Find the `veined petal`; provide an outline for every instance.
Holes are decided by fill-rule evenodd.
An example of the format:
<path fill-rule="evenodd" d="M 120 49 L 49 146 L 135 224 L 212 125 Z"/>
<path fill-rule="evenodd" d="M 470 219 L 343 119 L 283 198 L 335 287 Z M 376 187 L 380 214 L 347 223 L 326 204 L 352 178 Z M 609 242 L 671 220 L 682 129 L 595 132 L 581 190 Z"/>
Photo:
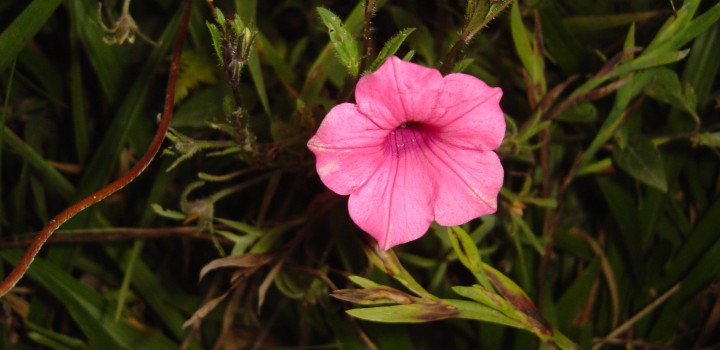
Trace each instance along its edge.
<path fill-rule="evenodd" d="M 347 195 L 352 193 L 369 179 L 383 161 L 383 151 L 384 143 L 389 131 L 380 129 L 367 118 L 359 112 L 354 104 L 344 103 L 334 107 L 324 119 L 315 135 L 308 141 L 308 147 L 316 156 L 316 167 L 321 179 L 326 186 L 338 194 Z"/>
<path fill-rule="evenodd" d="M 407 122 L 424 120 L 432 116 L 432 111 L 443 86 L 443 79 L 439 71 L 404 61 L 394 56 L 389 58 L 378 70 L 361 78 L 356 87 L 355 97 L 359 111 L 371 119 L 382 128 L 393 129 Z"/>
<path fill-rule="evenodd" d="M 397 140 L 390 139 L 386 145 L 386 155 L 375 173 L 369 181 L 350 197 L 348 206 L 351 217 L 356 224 L 376 239 L 381 249 L 386 250 L 396 245 L 417 239 L 426 233 L 433 219 L 432 199 L 435 195 L 435 190 L 430 173 L 428 172 L 426 158 L 423 153 L 413 151 L 394 153 L 392 148 Z"/>
<path fill-rule="evenodd" d="M 500 107 L 499 102 L 502 96 L 502 89 L 490 87 L 482 81 L 472 76 L 460 73 L 447 75 L 444 79 L 444 87 L 439 96 L 434 112 L 436 117 L 430 122 L 440 128 L 443 141 L 461 148 L 473 148 L 481 150 L 493 150 L 500 146 L 505 133 L 505 124 L 504 115 Z"/>
<path fill-rule="evenodd" d="M 444 78 L 437 71 L 391 57 L 375 72 L 361 78 L 356 87 L 356 104 L 342 104 L 333 108 L 307 146 L 317 155 L 317 168 L 323 182 L 332 190 L 340 194 L 349 194 L 349 213 L 354 222 L 376 239 L 383 250 L 422 237 L 434 219 L 440 224 L 449 226 L 461 224 L 480 216 L 496 211 L 498 194 L 503 182 L 503 170 L 497 155 L 492 151 L 500 145 L 505 133 L 504 115 L 499 106 L 502 90 L 488 86 L 477 78 L 463 74 L 451 74 Z"/>
<path fill-rule="evenodd" d="M 434 211 L 435 221 L 444 226 L 460 225 L 480 216 L 493 213 L 497 210 L 497 197 L 502 185 L 504 172 L 497 154 L 492 151 L 481 151 L 455 147 L 443 143 L 441 138 L 428 139 L 426 157 L 437 185 L 437 193 L 434 204 Z"/>

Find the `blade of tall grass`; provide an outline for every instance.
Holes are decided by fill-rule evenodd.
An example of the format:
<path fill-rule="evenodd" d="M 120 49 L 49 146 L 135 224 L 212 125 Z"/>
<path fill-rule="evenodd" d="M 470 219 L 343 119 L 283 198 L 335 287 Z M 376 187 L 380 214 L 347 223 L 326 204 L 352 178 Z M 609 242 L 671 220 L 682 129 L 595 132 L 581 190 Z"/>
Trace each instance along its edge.
<path fill-rule="evenodd" d="M 4 186 L 2 186 L 3 182 L 2 172 L 3 158 L 3 149 L 6 129 L 5 125 L 7 118 L 9 102 L 16 65 L 16 61 L 13 61 L 7 83 L 6 88 L 5 95 L 3 99 L 3 108 L 0 114 L 0 127 L 2 131 L 0 134 L 0 198 L 6 198 L 3 195 L 3 190 Z M 5 216 L 4 203 L 1 199 L 0 202 L 0 238 L 2 234 L 3 227 L 7 219 Z"/>
<path fill-rule="evenodd" d="M 128 91 L 100 144 L 95 150 L 78 187 L 78 197 L 83 197 L 105 185 L 113 172 L 120 153 L 133 126 L 134 122 L 141 114 L 145 113 L 147 99 L 153 84 L 148 84 L 147 79 L 153 76 L 165 59 L 168 50 L 173 42 L 172 38 L 177 31 L 180 19 L 180 11 L 178 11 L 170 19 L 165 30 L 160 38 L 161 43 L 155 47 L 145 61 L 146 62 L 138 73 L 137 78 Z M 154 118 L 155 116 L 146 115 L 147 118 Z"/>
<path fill-rule="evenodd" d="M 2 133 L 2 138 L 6 145 L 7 145 L 19 154 L 24 160 L 28 162 L 49 185 L 48 187 L 54 188 L 64 199 L 71 199 L 75 192 L 75 187 L 57 170 L 50 165 L 46 160 L 8 128 L 3 126 Z"/>
<path fill-rule="evenodd" d="M 98 18 L 98 11 L 97 2 L 93 0 L 66 0 L 65 5 L 70 18 L 70 29 L 79 39 L 98 80 L 101 90 L 111 105 L 115 105 L 120 96 L 121 80 L 123 72 L 120 51 L 125 49 L 114 46 L 109 46 L 102 41 L 103 32 L 99 25 L 92 21 L 87 20 Z"/>
<path fill-rule="evenodd" d="M 55 297 L 66 307 L 71 316 L 89 339 L 91 348 L 116 349 L 173 349 L 178 346 L 160 335 L 149 336 L 143 332 L 125 322 L 115 323 L 110 315 L 105 312 L 107 302 L 102 295 L 89 288 L 61 269 L 43 259 L 36 259 L 33 265 L 28 271 L 27 275 Z M 12 264 L 16 264 L 22 254 L 20 250 L 13 249 L 0 251 L 0 258 Z"/>
<path fill-rule="evenodd" d="M 691 84 L 695 91 L 699 108 L 705 106 L 710 100 L 710 93 L 714 82 L 717 81 L 718 72 L 720 71 L 720 45 L 717 44 L 720 42 L 720 22 L 716 24 L 696 39 L 693 44 L 682 75 L 683 79 Z"/>
<path fill-rule="evenodd" d="M 116 315 L 125 303 L 130 285 L 140 294 L 148 305 L 163 322 L 178 342 L 184 338 L 185 332 L 182 327 L 185 317 L 178 308 L 168 302 L 167 290 L 156 277 L 151 268 L 145 264 L 140 255 L 144 246 L 144 241 L 136 239 L 130 251 L 123 253 L 114 247 L 107 247 L 106 251 L 115 260 L 119 267 L 125 274 L 119 293 L 118 300 L 119 305 L 116 311 Z M 156 216 L 150 204 L 160 202 L 171 184 L 176 172 L 170 172 L 160 176 L 156 176 L 142 216 L 139 223 L 139 227 L 148 227 Z M 159 169 L 165 169 L 172 163 L 172 159 L 166 159 L 160 164 Z M 191 348 L 195 348 L 197 344 L 191 343 Z"/>
<path fill-rule="evenodd" d="M 596 182 L 599 187 L 610 211 L 619 229 L 616 236 L 621 241 L 620 248 L 621 254 L 630 267 L 629 271 L 636 280 L 641 275 L 641 240 L 638 234 L 640 230 L 638 219 L 637 205 L 627 189 L 619 184 L 614 179 L 605 177 L 597 177 Z"/>
<path fill-rule="evenodd" d="M 18 62 L 23 67 L 23 71 L 29 72 L 35 80 L 39 82 L 41 88 L 44 89 L 43 94 L 49 97 L 49 101 L 53 102 L 53 106 L 57 114 L 62 114 L 62 107 L 65 107 L 64 98 L 64 81 L 56 64 L 43 55 L 28 47 L 27 47 L 18 54 Z"/>
<path fill-rule="evenodd" d="M 83 80 L 79 50 L 79 39 L 76 32 L 71 31 L 69 36 L 70 38 L 70 69 L 69 84 L 71 99 L 71 112 L 73 124 L 73 131 L 76 155 L 78 162 L 84 162 L 89 153 L 90 141 L 87 125 L 85 102 L 86 98 L 83 86 Z"/>
<path fill-rule="evenodd" d="M 270 64 L 273 68 L 275 72 L 285 85 L 294 89 L 296 88 L 295 85 L 297 77 L 288 63 L 287 64 L 272 44 L 260 31 L 257 36 L 256 46 L 258 51 Z"/>
<path fill-rule="evenodd" d="M 11 24 L 0 33 L 0 63 L 0 72 L 3 72 L 16 58 L 27 42 L 37 33 L 60 4 L 62 0 L 35 0 L 27 6 L 19 16 L 15 18 Z"/>

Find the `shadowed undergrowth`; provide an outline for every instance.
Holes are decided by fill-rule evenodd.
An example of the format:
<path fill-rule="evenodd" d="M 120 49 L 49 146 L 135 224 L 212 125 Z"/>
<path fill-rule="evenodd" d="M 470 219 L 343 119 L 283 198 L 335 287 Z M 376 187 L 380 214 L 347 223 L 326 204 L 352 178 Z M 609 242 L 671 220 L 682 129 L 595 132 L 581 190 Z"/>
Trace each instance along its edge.
<path fill-rule="evenodd" d="M 0 337 L 7 349 L 145 348 L 234 349 L 240 348 L 521 349 L 549 347 L 528 332 L 446 313 L 422 297 L 435 296 L 459 305 L 480 298 L 472 285 L 507 275 L 533 300 L 542 319 L 584 348 L 714 348 L 720 344 L 720 302 L 718 287 L 720 257 L 719 132 L 720 6 L 712 1 L 499 1 L 491 7 L 484 1 L 375 1 L 367 9 L 363 2 L 290 0 L 283 2 L 216 1 L 214 5 L 225 16 L 215 16 L 209 3 L 195 0 L 179 70 L 174 118 L 161 156 L 131 185 L 71 219 L 51 238 L 22 281 L 4 298 Z M 124 2 L 104 1 L 101 12 L 94 1 L 37 1 L 0 4 L 0 92 L 2 97 L 0 147 L 0 270 L 5 277 L 39 229 L 60 211 L 125 173 L 148 148 L 162 110 L 171 53 L 181 20 L 181 2 L 163 0 Z M 506 173 L 496 212 L 450 230 L 434 224 L 424 238 L 395 248 L 402 279 L 369 250 L 363 232 L 348 218 L 347 199 L 328 191 L 319 180 L 307 142 L 329 109 L 352 98 L 356 80 L 392 55 L 447 72 L 464 72 L 502 89 L 508 131 L 498 152 Z M 423 305 L 422 319 L 452 318 L 418 324 L 415 312 L 379 314 L 341 300 L 364 302 L 384 292 L 384 304 Z M 383 317 L 396 324 L 363 321 Z"/>

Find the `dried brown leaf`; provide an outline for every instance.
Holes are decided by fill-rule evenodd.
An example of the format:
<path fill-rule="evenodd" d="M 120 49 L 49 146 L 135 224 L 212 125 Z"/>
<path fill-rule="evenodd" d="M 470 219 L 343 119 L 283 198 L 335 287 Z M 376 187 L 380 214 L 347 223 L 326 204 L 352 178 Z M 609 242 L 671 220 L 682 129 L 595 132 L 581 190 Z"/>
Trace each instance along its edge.
<path fill-rule="evenodd" d="M 245 268 L 257 268 L 267 263 L 274 257 L 269 254 L 243 254 L 216 259 L 205 265 L 201 270 L 199 278 L 201 281 L 208 272 L 216 269 L 228 267 Z"/>

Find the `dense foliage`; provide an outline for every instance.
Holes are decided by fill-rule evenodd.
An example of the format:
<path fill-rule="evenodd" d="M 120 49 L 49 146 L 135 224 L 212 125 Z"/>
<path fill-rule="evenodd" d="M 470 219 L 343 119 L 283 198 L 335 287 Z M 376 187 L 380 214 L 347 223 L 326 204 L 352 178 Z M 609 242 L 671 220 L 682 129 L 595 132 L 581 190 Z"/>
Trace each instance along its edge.
<path fill-rule="evenodd" d="M 711 0 L 508 0 L 370 1 L 269 1 L 195 1 L 175 89 L 175 114 L 162 154 L 133 184 L 68 221 L 49 241 L 17 287 L 4 297 L 0 341 L 6 348 L 99 349 L 248 348 L 513 349 L 546 348 L 553 342 L 528 326 L 533 333 L 498 324 L 502 318 L 463 317 L 463 312 L 442 314 L 425 302 L 436 297 L 460 308 L 470 299 L 483 303 L 473 291 L 499 289 L 500 272 L 509 277 L 532 299 L 543 319 L 583 348 L 715 348 L 720 345 L 720 62 L 720 4 Z M 101 9 L 91 0 L 1 1 L 0 6 L 0 122 L 0 275 L 6 276 L 34 235 L 55 214 L 122 175 L 141 157 L 155 132 L 165 96 L 170 54 L 181 20 L 181 0 L 105 1 Z M 446 73 L 464 72 L 502 89 L 507 131 L 498 153 L 506 173 L 496 212 L 451 229 L 434 224 L 424 237 L 383 254 L 349 218 L 346 198 L 330 192 L 319 180 L 307 142 L 332 106 L 352 100 L 357 78 L 376 69 L 391 54 Z M 357 304 L 411 306 L 387 313 Z M 482 283 L 489 275 L 495 285 Z"/>

